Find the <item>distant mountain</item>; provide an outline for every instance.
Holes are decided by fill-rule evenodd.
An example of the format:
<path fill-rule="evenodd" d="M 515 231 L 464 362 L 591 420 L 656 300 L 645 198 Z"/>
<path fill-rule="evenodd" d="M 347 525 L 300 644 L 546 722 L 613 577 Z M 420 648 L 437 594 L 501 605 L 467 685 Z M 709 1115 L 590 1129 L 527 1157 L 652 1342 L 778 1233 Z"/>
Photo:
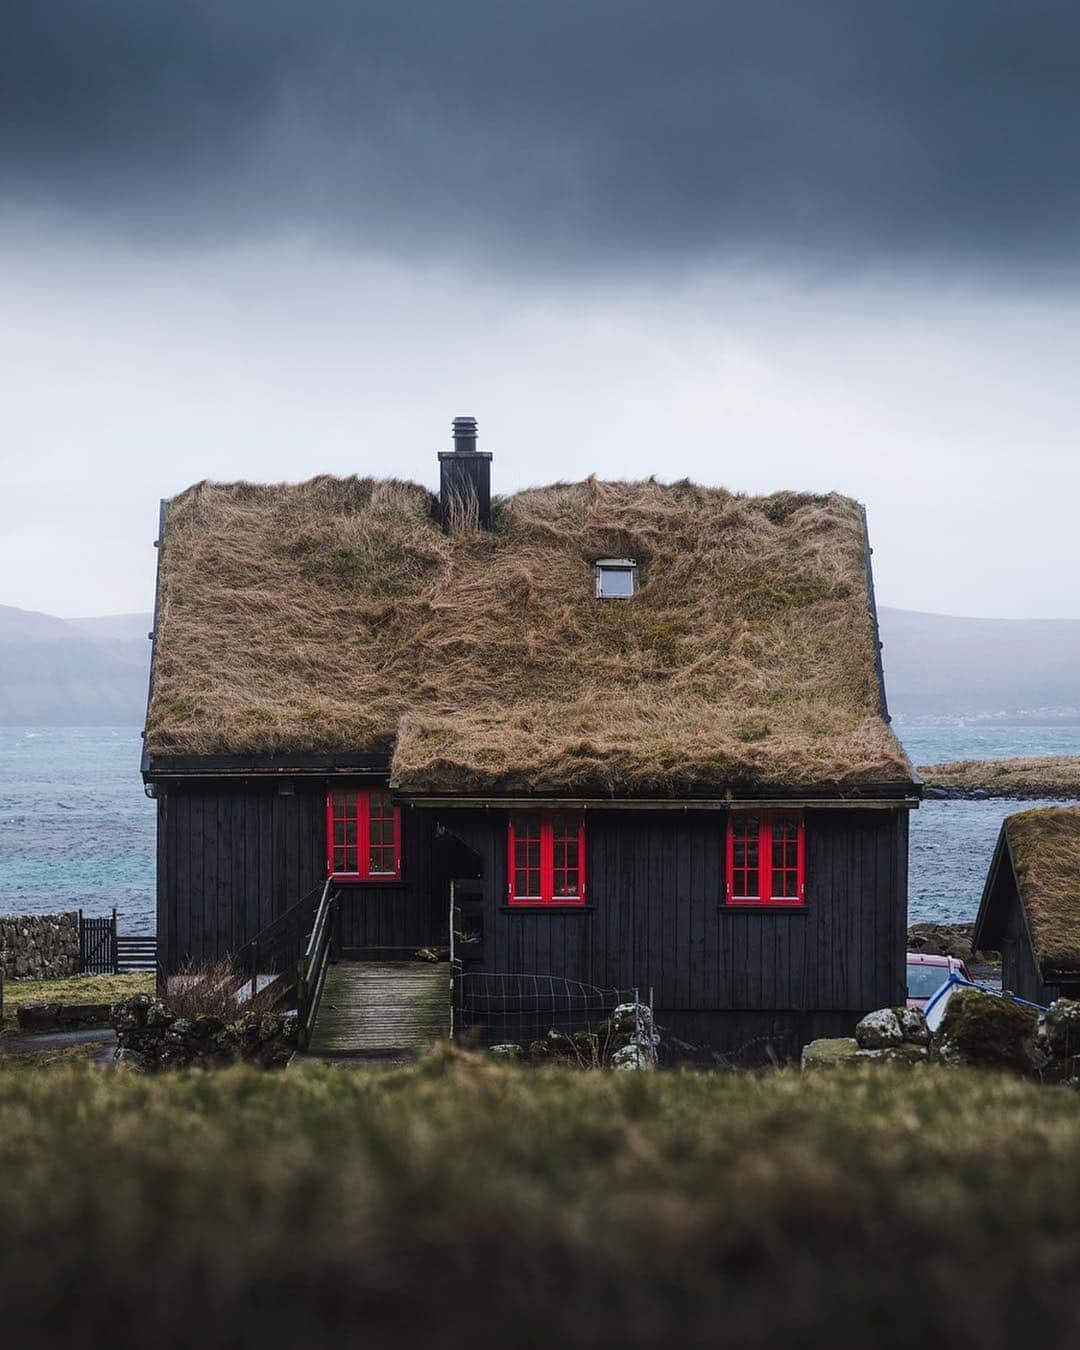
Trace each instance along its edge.
<path fill-rule="evenodd" d="M 983 619 L 947 616 L 882 607 L 879 615 L 889 707 L 894 716 L 912 717 L 1003 714 L 1033 718 L 1071 714 L 1080 719 L 1080 620 L 1035 620 Z"/>
<path fill-rule="evenodd" d="M 0 605 L 0 725 L 140 725 L 145 709 L 150 644 L 146 637 L 152 621 L 149 615 L 139 614 L 70 620 Z"/>
<path fill-rule="evenodd" d="M 882 607 L 879 614 L 889 705 L 894 716 L 911 718 L 1007 714 L 1026 717 L 1072 712 L 1080 719 L 1080 621 L 972 619 Z M 69 620 L 0 605 L 0 725 L 139 725 L 143 721 L 148 675 L 150 614 L 133 614 Z"/>

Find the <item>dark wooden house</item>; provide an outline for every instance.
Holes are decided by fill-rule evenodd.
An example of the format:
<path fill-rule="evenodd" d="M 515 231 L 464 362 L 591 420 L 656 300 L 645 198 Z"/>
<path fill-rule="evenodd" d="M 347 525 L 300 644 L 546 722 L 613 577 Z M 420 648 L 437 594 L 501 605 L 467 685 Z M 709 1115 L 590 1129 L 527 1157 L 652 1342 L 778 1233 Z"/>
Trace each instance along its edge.
<path fill-rule="evenodd" d="M 974 948 L 1001 951 L 1003 988 L 1043 1006 L 1059 997 L 1080 998 L 1080 806 L 1027 809 L 1008 816 L 1002 826 L 986 880 L 973 936 Z"/>
<path fill-rule="evenodd" d="M 849 498 L 785 493 L 753 499 L 688 483 L 578 481 L 491 498 L 491 455 L 477 449 L 475 422 L 457 418 L 452 449 L 440 454 L 440 493 L 392 480 L 318 478 L 299 485 L 199 484 L 162 506 L 154 647 L 143 772 L 158 805 L 158 943 L 164 972 L 222 955 L 276 971 L 293 961 L 331 899 L 335 961 L 408 961 L 423 947 L 452 958 L 458 1027 L 524 1038 L 546 1017 L 545 999 L 570 1020 L 632 990 L 653 1002 L 657 1021 L 686 1043 L 731 1052 L 768 1045 L 791 1054 L 812 1037 L 847 1033 L 868 1009 L 903 1002 L 909 810 L 918 803 L 919 783 L 888 726 L 864 511 Z"/>

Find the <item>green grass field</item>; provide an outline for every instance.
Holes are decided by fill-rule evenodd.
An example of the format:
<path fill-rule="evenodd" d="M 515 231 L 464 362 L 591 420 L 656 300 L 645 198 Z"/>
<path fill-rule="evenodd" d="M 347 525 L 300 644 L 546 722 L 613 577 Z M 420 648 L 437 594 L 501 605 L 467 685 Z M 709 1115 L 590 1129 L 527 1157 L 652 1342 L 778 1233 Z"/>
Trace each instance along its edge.
<path fill-rule="evenodd" d="M 273 1075 L 244 1070 L 151 1079 L 65 1068 L 41 1075 L 0 1070 L 0 1305 L 23 1343 L 180 1347 L 329 1345 L 335 1337 L 362 1346 L 635 1346 L 806 1347 L 863 1341 L 876 1347 L 1069 1345 L 1080 1332 L 1080 1098 L 1069 1091 L 947 1071 L 820 1075 L 616 1074 L 512 1070 L 446 1053 L 409 1070 L 356 1072 L 313 1067 Z"/>
<path fill-rule="evenodd" d="M 154 976 L 150 974 L 126 974 L 122 975 L 80 975 L 51 980 L 8 980 L 4 981 L 3 1015 L 0 1021 L 0 1035 L 17 1031 L 16 1008 L 22 1004 L 40 1002 L 71 1003 L 108 1003 L 118 1001 L 143 991 L 152 992 L 154 988 Z"/>

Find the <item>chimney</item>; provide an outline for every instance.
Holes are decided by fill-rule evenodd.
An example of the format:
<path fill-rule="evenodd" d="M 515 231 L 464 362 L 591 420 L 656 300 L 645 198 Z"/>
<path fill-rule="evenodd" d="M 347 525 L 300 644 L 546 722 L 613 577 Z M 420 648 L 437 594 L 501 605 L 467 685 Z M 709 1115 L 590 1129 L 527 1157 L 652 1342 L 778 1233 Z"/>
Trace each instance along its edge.
<path fill-rule="evenodd" d="M 472 526 L 490 530 L 492 524 L 490 488 L 491 452 L 477 450 L 477 423 L 474 417 L 462 416 L 453 420 L 454 451 L 439 451 L 440 471 L 440 521 L 444 529 Z"/>

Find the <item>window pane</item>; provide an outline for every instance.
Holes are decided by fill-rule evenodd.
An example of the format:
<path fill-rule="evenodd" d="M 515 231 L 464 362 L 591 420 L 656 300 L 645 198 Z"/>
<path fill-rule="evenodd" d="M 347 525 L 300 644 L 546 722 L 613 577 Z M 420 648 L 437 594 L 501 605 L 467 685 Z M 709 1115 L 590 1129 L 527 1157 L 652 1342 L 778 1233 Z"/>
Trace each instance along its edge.
<path fill-rule="evenodd" d="M 553 898 L 577 898 L 581 895 L 579 858 L 582 818 L 574 813 L 558 812 L 552 817 L 553 876 Z"/>
<path fill-rule="evenodd" d="M 759 842 L 760 838 L 760 816 L 756 813 L 739 812 L 733 814 L 731 821 L 733 866 L 732 871 L 732 898 L 760 900 Z"/>
<path fill-rule="evenodd" d="M 513 871 L 513 899 L 525 898 L 539 900 L 541 896 L 541 819 L 538 813 L 525 813 L 513 817 L 513 828 L 514 848 L 511 862 Z"/>
<path fill-rule="evenodd" d="M 798 844 L 800 824 L 800 816 L 790 812 L 774 812 L 771 821 L 771 850 L 772 874 L 771 899 L 795 900 L 799 899 L 798 876 Z"/>
<path fill-rule="evenodd" d="M 368 798 L 368 870 L 371 875 L 394 875 L 396 870 L 396 841 L 394 805 L 391 794 L 384 791 L 372 791 Z"/>
<path fill-rule="evenodd" d="M 634 569 L 629 567 L 616 567 L 602 566 L 597 568 L 598 574 L 598 593 L 603 598 L 620 598 L 629 597 L 634 594 Z"/>
<path fill-rule="evenodd" d="M 335 789 L 330 795 L 332 832 L 332 868 L 334 872 L 352 874 L 359 872 L 358 833 L 358 793 Z"/>

